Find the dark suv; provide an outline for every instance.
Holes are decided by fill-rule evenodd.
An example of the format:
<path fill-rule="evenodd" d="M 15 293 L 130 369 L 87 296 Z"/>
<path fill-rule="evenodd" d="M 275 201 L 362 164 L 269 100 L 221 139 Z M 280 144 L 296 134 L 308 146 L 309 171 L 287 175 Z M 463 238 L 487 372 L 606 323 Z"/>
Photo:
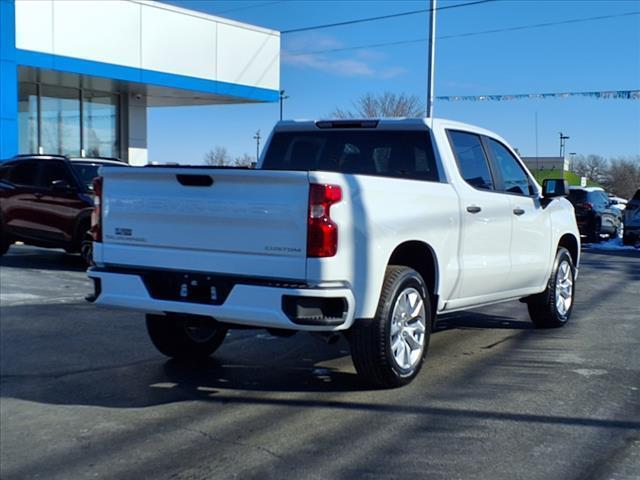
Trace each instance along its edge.
<path fill-rule="evenodd" d="M 600 234 L 608 234 L 610 238 L 618 237 L 622 222 L 622 215 L 620 210 L 614 207 L 606 192 L 600 188 L 590 187 L 581 188 L 571 187 L 568 199 L 574 206 L 577 223 L 581 235 L 587 236 L 587 243 L 600 242 Z"/>
<path fill-rule="evenodd" d="M 92 245 L 91 237 L 87 233 L 90 227 L 93 206 L 92 179 L 97 176 L 98 167 L 111 165 L 126 166 L 122 161 L 93 158 L 69 158 L 65 156 L 43 155 L 20 155 L 12 158 L 0 164 L 0 255 L 6 253 L 12 243 L 18 241 L 41 247 L 63 248 L 69 253 L 80 253 L 85 262 L 91 263 Z"/>

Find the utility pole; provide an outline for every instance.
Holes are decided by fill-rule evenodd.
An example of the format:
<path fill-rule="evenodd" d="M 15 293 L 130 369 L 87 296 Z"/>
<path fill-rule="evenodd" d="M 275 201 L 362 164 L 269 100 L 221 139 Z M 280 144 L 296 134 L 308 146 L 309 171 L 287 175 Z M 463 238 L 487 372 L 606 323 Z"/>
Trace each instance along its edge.
<path fill-rule="evenodd" d="M 428 61 L 428 76 L 427 80 L 428 86 L 426 108 L 426 116 L 430 118 L 433 116 L 434 86 L 434 79 L 435 71 L 434 73 L 435 57 L 435 39 L 436 17 L 436 0 L 430 0 L 429 44 Z"/>
<path fill-rule="evenodd" d="M 563 133 L 561 132 L 559 132 L 560 144 L 560 157 L 564 158 L 565 146 L 566 140 L 570 138 L 569 136 L 563 135 Z"/>
<path fill-rule="evenodd" d="M 261 140 L 260 132 L 259 128 L 256 133 L 253 137 L 256 141 L 256 162 L 258 162 L 259 156 L 260 138 Z"/>
<path fill-rule="evenodd" d="M 285 90 L 280 90 L 279 94 L 280 112 L 280 121 L 282 121 L 283 117 L 283 106 L 284 100 L 288 99 L 290 97 L 287 95 L 285 95 Z"/>

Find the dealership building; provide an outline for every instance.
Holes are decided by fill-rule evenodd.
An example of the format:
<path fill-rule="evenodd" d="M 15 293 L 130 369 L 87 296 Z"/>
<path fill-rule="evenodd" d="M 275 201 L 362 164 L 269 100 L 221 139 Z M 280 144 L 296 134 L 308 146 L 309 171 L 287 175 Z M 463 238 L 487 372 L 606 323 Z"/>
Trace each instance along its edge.
<path fill-rule="evenodd" d="M 136 0 L 0 0 L 0 160 L 22 153 L 64 154 L 71 156 L 96 156 L 120 158 L 134 165 L 147 164 L 147 108 L 200 105 L 276 102 L 279 96 L 280 44 L 279 32 L 157 2 Z"/>

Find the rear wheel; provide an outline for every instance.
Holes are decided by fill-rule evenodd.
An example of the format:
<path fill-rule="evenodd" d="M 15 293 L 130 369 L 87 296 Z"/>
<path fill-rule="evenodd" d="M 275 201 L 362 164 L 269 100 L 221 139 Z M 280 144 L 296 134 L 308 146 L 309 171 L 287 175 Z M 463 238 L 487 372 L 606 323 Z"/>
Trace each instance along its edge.
<path fill-rule="evenodd" d="M 217 350 L 224 340 L 228 329 L 222 326 L 209 317 L 189 315 L 161 315 L 147 314 L 146 319 L 147 329 L 152 342 L 157 349 L 166 356 L 181 360 L 203 360 Z"/>
<path fill-rule="evenodd" d="M 82 259 L 87 266 L 90 266 L 94 264 L 93 259 L 93 238 L 89 232 L 86 232 L 80 242 L 80 254 Z"/>
<path fill-rule="evenodd" d="M 587 243 L 598 243 L 602 240 L 600 238 L 601 228 L 601 219 L 594 219 L 593 223 L 587 234 Z"/>
<path fill-rule="evenodd" d="M 374 385 L 385 388 L 397 387 L 410 383 L 418 374 L 426 356 L 431 329 L 431 306 L 429 292 L 421 276 L 413 269 L 402 266 L 388 266 L 375 318 L 358 320 L 349 336 L 353 361 L 357 372 Z"/>
<path fill-rule="evenodd" d="M 564 248 L 560 247 L 557 252 L 550 278 L 545 291 L 528 299 L 527 304 L 530 317 L 537 328 L 550 328 L 563 326 L 569 319 L 573 308 L 575 288 L 575 267 L 568 251 Z"/>

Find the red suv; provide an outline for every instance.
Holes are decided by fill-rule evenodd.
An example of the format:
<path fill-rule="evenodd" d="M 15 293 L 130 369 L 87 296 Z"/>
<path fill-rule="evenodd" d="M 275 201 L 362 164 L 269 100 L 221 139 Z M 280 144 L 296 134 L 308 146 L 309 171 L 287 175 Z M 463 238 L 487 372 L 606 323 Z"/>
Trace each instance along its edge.
<path fill-rule="evenodd" d="M 6 253 L 12 243 L 19 241 L 35 246 L 65 249 L 69 253 L 79 253 L 87 264 L 91 263 L 92 247 L 92 240 L 88 233 L 93 204 L 92 179 L 97 176 L 98 167 L 114 165 L 119 166 L 127 165 L 120 161 L 94 158 L 70 158 L 65 156 L 45 155 L 20 155 L 12 158 L 0 164 L 0 255 Z"/>

